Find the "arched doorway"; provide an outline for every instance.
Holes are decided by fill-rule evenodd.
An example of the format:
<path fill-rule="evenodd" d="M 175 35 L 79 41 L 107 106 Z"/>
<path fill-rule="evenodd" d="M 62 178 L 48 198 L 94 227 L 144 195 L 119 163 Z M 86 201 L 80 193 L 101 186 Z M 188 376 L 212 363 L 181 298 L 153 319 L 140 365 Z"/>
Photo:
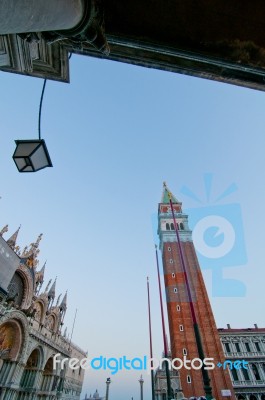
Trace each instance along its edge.
<path fill-rule="evenodd" d="M 34 387 L 35 382 L 37 373 L 39 370 L 41 359 L 40 348 L 35 348 L 37 349 L 33 350 L 28 359 L 20 381 L 20 387 L 26 390 L 29 389 L 33 389 Z"/>
<path fill-rule="evenodd" d="M 256 396 L 252 394 L 251 396 L 250 394 L 250 400 L 258 400 Z"/>
<path fill-rule="evenodd" d="M 239 399 L 237 400 L 246 400 L 246 397 L 244 395 L 240 394 L 239 394 L 237 398 Z"/>

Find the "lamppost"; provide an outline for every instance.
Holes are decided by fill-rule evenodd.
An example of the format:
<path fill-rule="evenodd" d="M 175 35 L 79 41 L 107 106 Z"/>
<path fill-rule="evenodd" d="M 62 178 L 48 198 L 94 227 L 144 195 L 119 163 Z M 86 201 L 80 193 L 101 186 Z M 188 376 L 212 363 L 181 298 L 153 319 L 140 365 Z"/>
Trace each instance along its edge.
<path fill-rule="evenodd" d="M 140 400 L 143 400 L 143 387 L 144 379 L 143 381 L 142 374 L 139 380 L 140 386 Z"/>
<path fill-rule="evenodd" d="M 107 378 L 106 383 L 106 396 L 105 400 L 108 400 L 109 396 L 109 386 L 111 382 L 111 379 L 109 378 Z"/>

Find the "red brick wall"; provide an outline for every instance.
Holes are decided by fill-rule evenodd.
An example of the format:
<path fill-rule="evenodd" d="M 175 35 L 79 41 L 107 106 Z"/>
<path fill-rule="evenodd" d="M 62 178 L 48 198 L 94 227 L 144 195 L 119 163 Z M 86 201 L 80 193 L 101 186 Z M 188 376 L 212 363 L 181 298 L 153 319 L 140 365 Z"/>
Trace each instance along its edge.
<path fill-rule="evenodd" d="M 168 317 L 171 342 L 172 358 L 179 358 L 183 359 L 183 348 L 187 349 L 187 359 L 199 358 L 197 348 L 191 315 L 190 308 L 188 301 L 183 271 L 182 267 L 180 263 L 179 251 L 177 243 L 164 243 L 163 256 L 164 277 L 167 296 Z M 214 358 L 214 363 L 221 362 L 225 360 L 213 314 L 193 244 L 192 242 L 181 242 L 189 280 L 191 287 L 192 297 L 197 320 L 199 326 L 205 357 Z M 179 370 L 182 388 L 185 397 L 204 395 L 203 383 L 201 370 L 187 370 L 183 368 Z M 231 399 L 235 399 L 231 381 L 229 371 L 216 367 L 214 370 L 208 371 L 214 396 L 217 399 L 221 399 L 221 389 L 227 389 L 231 390 L 232 395 Z M 191 376 L 191 383 L 187 383 L 187 375 Z M 183 325 L 183 331 L 180 331 L 180 325 Z M 174 288 L 177 288 L 177 293 L 174 292 Z M 178 305 L 181 311 L 176 310 Z M 173 259 L 173 264 L 169 262 Z M 175 277 L 171 275 L 174 273 Z"/>

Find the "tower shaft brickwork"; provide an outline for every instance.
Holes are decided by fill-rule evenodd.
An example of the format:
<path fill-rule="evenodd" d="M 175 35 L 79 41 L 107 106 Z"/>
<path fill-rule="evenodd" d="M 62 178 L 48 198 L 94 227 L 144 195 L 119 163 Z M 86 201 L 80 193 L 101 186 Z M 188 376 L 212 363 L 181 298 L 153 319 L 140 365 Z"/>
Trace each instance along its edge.
<path fill-rule="evenodd" d="M 175 230 L 167 192 L 164 191 L 162 201 L 159 205 L 158 211 L 160 246 L 162 256 L 167 303 L 170 336 L 171 340 L 172 358 L 192 360 L 199 357 L 190 305 L 187 293 L 187 288 Z M 187 215 L 182 212 L 182 204 L 173 196 L 172 201 L 180 238 L 181 246 L 185 262 L 187 277 L 191 291 L 192 302 L 199 328 L 205 357 L 214 359 L 215 368 L 208 371 L 214 399 L 222 399 L 222 390 L 231 390 L 231 399 L 235 399 L 229 371 L 215 366 L 219 362 L 223 363 L 225 359 L 218 332 L 206 289 L 189 228 Z M 179 371 L 182 389 L 185 397 L 205 395 L 201 369 L 187 369 L 182 367 Z M 195 364 L 195 368 L 199 366 L 199 360 Z"/>

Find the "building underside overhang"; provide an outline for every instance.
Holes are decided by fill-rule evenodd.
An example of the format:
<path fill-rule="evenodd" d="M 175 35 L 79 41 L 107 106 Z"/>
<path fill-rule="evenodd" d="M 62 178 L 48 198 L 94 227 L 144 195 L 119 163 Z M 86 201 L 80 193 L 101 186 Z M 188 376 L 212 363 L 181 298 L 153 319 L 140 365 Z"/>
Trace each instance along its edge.
<path fill-rule="evenodd" d="M 64 81 L 69 81 L 68 60 L 67 55 L 69 51 L 94 57 L 109 59 L 151 68 L 191 75 L 261 90 L 265 89 L 265 3 L 261 0 L 232 0 L 225 2 L 221 0 L 113 0 L 88 0 L 97 10 L 93 23 L 98 22 L 102 28 L 103 34 L 109 48 L 109 54 L 101 49 L 96 40 L 86 40 L 81 36 L 74 38 L 67 34 L 53 42 L 47 39 L 47 35 L 39 36 L 39 40 L 27 41 L 14 33 L 0 36 L 0 69 Z"/>

